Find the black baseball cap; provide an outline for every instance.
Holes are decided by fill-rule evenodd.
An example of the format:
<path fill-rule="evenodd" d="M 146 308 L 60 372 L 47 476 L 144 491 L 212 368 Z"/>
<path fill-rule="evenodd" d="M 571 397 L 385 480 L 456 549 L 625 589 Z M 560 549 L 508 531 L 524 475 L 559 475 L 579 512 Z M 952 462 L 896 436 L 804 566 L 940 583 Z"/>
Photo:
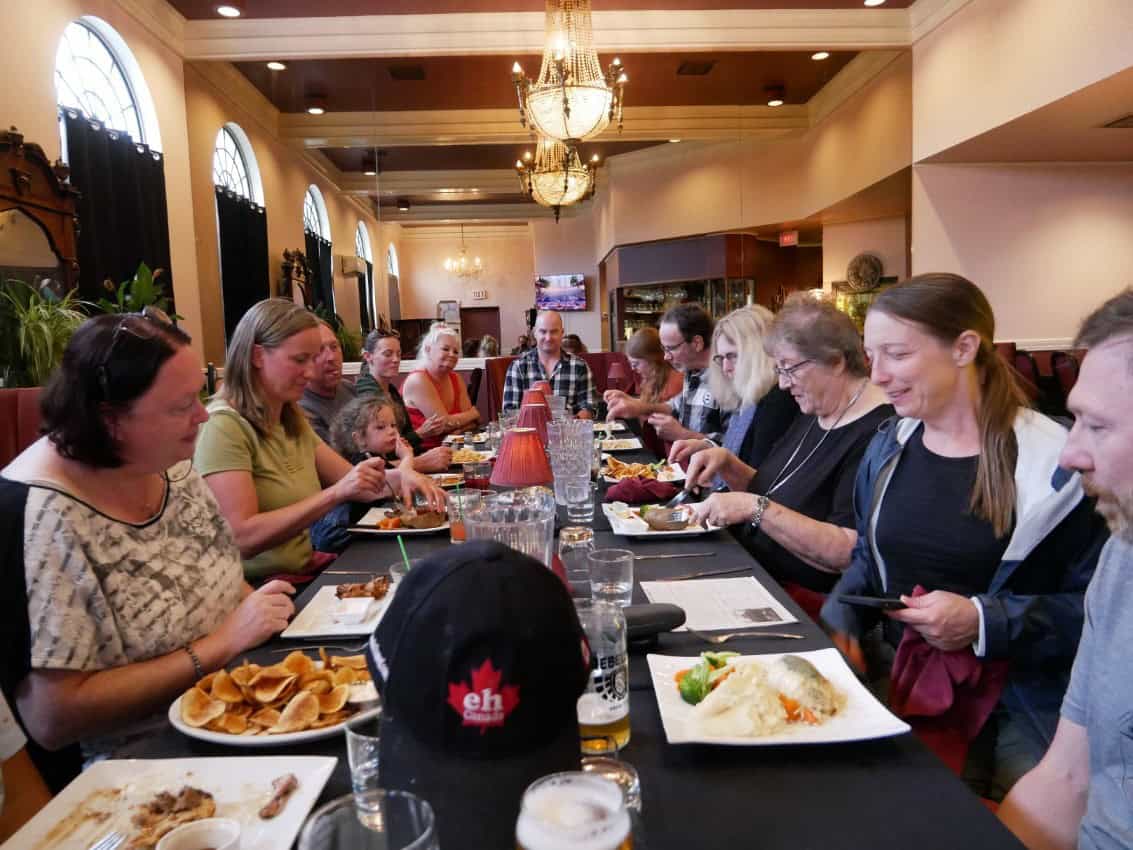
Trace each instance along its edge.
<path fill-rule="evenodd" d="M 562 581 L 541 563 L 496 541 L 471 541 L 428 556 L 400 581 L 390 605 L 369 643 L 367 660 L 383 701 L 379 767 L 382 787 L 408 790 L 429 801 L 436 813 L 440 847 L 514 848 L 514 829 L 522 793 L 533 780 L 558 771 L 579 769 L 580 749 L 576 707 L 588 679 L 589 651 L 574 606 Z"/>

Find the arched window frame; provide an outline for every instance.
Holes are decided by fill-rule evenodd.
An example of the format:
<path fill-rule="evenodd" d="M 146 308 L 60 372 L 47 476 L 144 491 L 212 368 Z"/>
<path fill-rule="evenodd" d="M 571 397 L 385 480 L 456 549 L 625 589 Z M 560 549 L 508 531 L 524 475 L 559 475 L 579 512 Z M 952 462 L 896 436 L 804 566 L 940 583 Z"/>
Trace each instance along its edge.
<path fill-rule="evenodd" d="M 395 248 L 393 244 L 390 244 L 387 251 L 387 274 L 397 277 L 400 274 L 398 270 L 399 266 L 398 260 Z"/>
<path fill-rule="evenodd" d="M 329 242 L 333 242 L 331 237 L 329 219 L 325 202 L 321 192 L 316 185 L 310 184 L 305 194 L 303 209 L 303 217 L 304 229 L 311 232 Z"/>
<path fill-rule="evenodd" d="M 83 16 L 67 24 L 56 52 L 54 76 L 57 103 L 62 107 L 79 111 L 91 119 L 102 121 L 110 128 L 127 134 L 136 142 L 147 145 L 151 150 L 162 151 L 162 146 L 154 101 L 135 57 L 117 31 L 102 19 L 92 16 Z M 67 71 L 75 72 L 75 67 L 61 68 L 66 56 L 64 52 L 73 48 L 79 39 L 87 40 L 85 47 L 89 52 L 83 61 L 92 60 L 103 50 L 111 63 L 103 68 L 104 84 L 115 85 L 109 80 L 116 75 L 121 81 L 121 89 L 115 93 L 116 98 L 128 97 L 134 118 L 128 119 L 121 114 L 114 116 L 105 111 L 101 114 L 91 114 L 93 105 L 89 100 L 84 104 L 82 96 L 62 97 L 61 83 L 65 83 L 71 94 L 79 95 L 74 90 L 74 79 L 68 80 Z M 83 84 L 90 85 L 94 81 L 87 79 Z"/>
<path fill-rule="evenodd" d="M 360 220 L 357 225 L 355 236 L 355 251 L 357 256 L 368 262 L 373 263 L 373 256 L 368 231 L 364 223 Z"/>
<path fill-rule="evenodd" d="M 248 200 L 261 206 L 265 205 L 261 175 L 253 148 L 247 136 L 239 125 L 231 122 L 224 125 L 218 132 L 214 146 L 213 169 L 214 185 L 230 189 Z M 243 170 L 243 187 L 238 187 L 217 178 L 225 175 L 218 173 L 218 159 L 223 157 L 234 157 L 236 167 Z"/>

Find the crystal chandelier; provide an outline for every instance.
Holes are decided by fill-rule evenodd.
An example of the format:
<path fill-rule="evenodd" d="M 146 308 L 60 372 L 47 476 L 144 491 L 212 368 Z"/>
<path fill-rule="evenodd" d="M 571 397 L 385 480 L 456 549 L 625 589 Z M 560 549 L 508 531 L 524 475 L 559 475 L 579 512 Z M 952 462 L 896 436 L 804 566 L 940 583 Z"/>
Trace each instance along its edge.
<path fill-rule="evenodd" d="M 628 77 L 617 57 L 603 73 L 593 44 L 590 0 L 546 0 L 545 44 L 539 78 L 533 82 L 527 78 L 517 61 L 513 66 L 513 80 L 517 93 L 522 125 L 532 127 L 539 135 L 565 142 L 577 142 L 597 136 L 614 120 L 621 130 L 623 93 Z"/>
<path fill-rule="evenodd" d="M 449 257 L 444 260 L 444 267 L 445 271 L 456 275 L 461 278 L 476 278 L 484 271 L 480 256 L 470 257 L 464 241 L 463 224 L 460 225 L 461 245 L 456 258 Z"/>
<path fill-rule="evenodd" d="M 570 205 L 593 195 L 598 158 L 596 154 L 584 165 L 576 148 L 548 138 L 541 138 L 538 143 L 534 157 L 527 151 L 523 160 L 517 160 L 516 167 L 524 193 L 539 204 L 554 209 L 555 221 L 559 220 L 561 207 Z"/>

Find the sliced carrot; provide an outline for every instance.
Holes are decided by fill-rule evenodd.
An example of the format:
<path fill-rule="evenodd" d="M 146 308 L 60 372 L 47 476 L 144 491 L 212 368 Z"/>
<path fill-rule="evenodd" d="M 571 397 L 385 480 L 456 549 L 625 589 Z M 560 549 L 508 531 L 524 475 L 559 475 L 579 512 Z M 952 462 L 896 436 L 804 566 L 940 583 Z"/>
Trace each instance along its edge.
<path fill-rule="evenodd" d="M 795 700 L 779 692 L 778 698 L 786 714 L 788 722 L 797 722 L 799 714 L 800 704 Z"/>
<path fill-rule="evenodd" d="M 802 708 L 802 717 L 805 722 L 810 725 L 818 725 L 820 721 L 814 713 L 808 708 Z"/>
<path fill-rule="evenodd" d="M 380 529 L 387 530 L 394 530 L 401 527 L 401 521 L 399 517 L 388 517 L 379 521 L 378 526 Z"/>
<path fill-rule="evenodd" d="M 687 668 L 679 671 L 675 674 L 674 679 L 677 685 L 679 686 L 682 680 L 691 672 L 691 668 Z"/>

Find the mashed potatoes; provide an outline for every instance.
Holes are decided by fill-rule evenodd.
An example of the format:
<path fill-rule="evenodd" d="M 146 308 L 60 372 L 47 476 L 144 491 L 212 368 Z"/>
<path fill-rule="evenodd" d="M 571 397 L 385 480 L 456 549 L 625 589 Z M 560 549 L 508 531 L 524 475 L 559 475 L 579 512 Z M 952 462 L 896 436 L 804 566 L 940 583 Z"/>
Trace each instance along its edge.
<path fill-rule="evenodd" d="M 837 713 L 845 704 L 845 697 L 806 660 L 795 656 L 784 656 L 766 664 L 751 661 L 734 664 L 732 673 L 701 702 L 693 708 L 691 726 L 701 735 L 714 737 L 757 737 L 775 734 L 793 723 L 821 724 Z"/>

